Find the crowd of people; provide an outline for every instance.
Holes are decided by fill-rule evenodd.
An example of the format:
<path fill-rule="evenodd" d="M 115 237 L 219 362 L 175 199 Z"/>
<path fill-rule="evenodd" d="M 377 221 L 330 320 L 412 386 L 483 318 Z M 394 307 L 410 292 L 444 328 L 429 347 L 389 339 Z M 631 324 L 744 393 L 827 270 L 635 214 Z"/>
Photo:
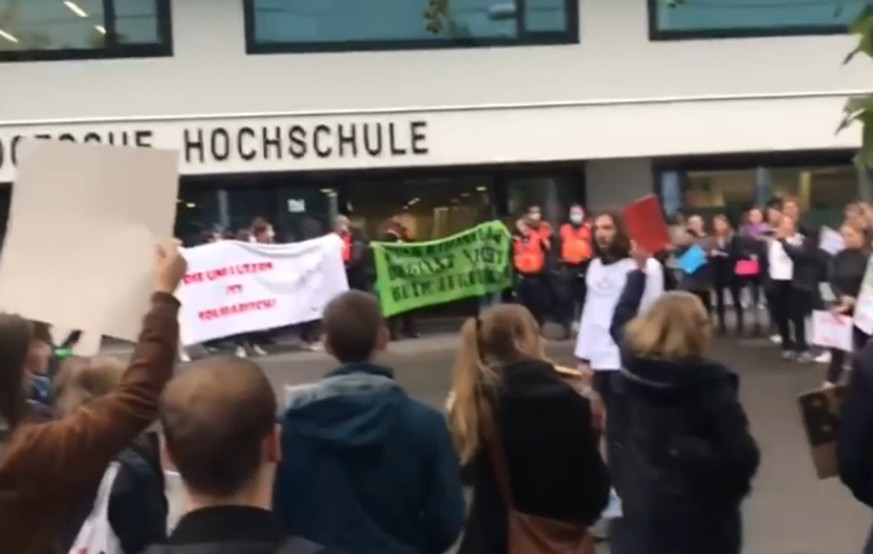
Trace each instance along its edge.
<path fill-rule="evenodd" d="M 281 405 L 261 367 L 246 357 L 207 357 L 173 376 L 179 340 L 177 288 L 187 268 L 179 246 L 159 248 L 151 306 L 129 364 L 106 358 L 67 358 L 58 364 L 43 327 L 13 314 L 0 317 L 0 551 L 27 554 L 59 552 L 122 554 L 255 553 L 441 554 L 457 543 L 460 554 L 593 554 L 595 539 L 608 538 L 612 554 L 736 554 L 743 550 L 741 507 L 762 458 L 739 398 L 739 377 L 731 368 L 707 355 L 713 335 L 728 332 L 722 289 L 732 296 L 737 332 L 746 332 L 741 322 L 764 301 L 788 361 L 809 361 L 804 325 L 809 311 L 826 305 L 819 283 L 833 287 L 832 310 L 849 315 L 858 299 L 871 245 L 869 207 L 852 204 L 841 230 L 845 247 L 834 255 L 822 253 L 816 231 L 803 226 L 794 200 L 787 199 L 764 210 L 750 210 L 740 227 L 718 214 L 709 230 L 698 215 L 676 223 L 671 244 L 661 252 L 647 252 L 630 238 L 621 214 L 607 211 L 587 220 L 581 205 L 570 208 L 569 221 L 552 239 L 534 208 L 518 223 L 512 258 L 518 274 L 517 302 L 495 302 L 462 324 L 446 413 L 409 397 L 381 356 L 393 336 L 373 291 L 351 290 L 330 301 L 320 322 L 324 348 L 338 366 L 317 382 L 289 390 Z M 873 344 L 858 330 L 856 355 L 833 351 L 826 383 L 836 385 L 849 358 L 853 364 L 840 431 L 840 476 L 860 501 L 873 505 Z M 579 368 L 559 367 L 545 356 L 540 293 L 550 285 L 546 253 L 555 249 L 562 281 L 576 302 L 558 317 L 577 322 L 575 354 Z M 184 490 L 185 514 L 171 530 L 163 480 L 166 467 L 178 471 Z M 677 262 L 692 245 L 700 246 L 709 261 L 695 271 L 681 271 Z M 754 316 L 750 332 L 766 332 L 766 325 Z M 465 502 L 464 485 L 473 488 L 470 506 Z M 620 498 L 620 511 L 606 510 Z M 350 236 L 346 248 L 360 248 Z"/>

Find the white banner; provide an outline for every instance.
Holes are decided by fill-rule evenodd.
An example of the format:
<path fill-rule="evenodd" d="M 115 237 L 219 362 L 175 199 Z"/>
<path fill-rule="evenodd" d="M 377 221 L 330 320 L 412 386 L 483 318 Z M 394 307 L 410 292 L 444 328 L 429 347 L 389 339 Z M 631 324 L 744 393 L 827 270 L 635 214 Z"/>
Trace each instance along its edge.
<path fill-rule="evenodd" d="M 191 345 L 222 337 L 285 326 L 320 319 L 327 303 L 348 288 L 341 252 L 342 242 L 335 234 L 299 243 L 272 245 L 256 244 L 233 241 L 222 241 L 186 250 L 185 256 L 188 262 L 188 272 L 177 294 L 182 304 L 180 319 L 183 344 Z"/>
<path fill-rule="evenodd" d="M 853 321 L 851 317 L 846 315 L 836 314 L 826 311 L 817 310 L 812 312 L 812 343 L 817 346 L 832 348 L 849 352 L 853 351 Z"/>

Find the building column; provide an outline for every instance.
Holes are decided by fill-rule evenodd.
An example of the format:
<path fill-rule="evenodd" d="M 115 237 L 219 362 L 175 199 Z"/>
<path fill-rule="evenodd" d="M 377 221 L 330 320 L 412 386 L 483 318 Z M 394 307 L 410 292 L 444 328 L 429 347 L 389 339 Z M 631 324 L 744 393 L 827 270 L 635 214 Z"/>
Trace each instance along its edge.
<path fill-rule="evenodd" d="M 218 218 L 218 222 L 224 230 L 230 229 L 230 218 L 228 196 L 226 188 L 221 188 L 217 190 Z"/>
<path fill-rule="evenodd" d="M 655 193 L 651 158 L 619 158 L 587 161 L 585 167 L 587 202 L 589 209 L 596 210 L 611 208 L 620 208 L 640 198 Z"/>

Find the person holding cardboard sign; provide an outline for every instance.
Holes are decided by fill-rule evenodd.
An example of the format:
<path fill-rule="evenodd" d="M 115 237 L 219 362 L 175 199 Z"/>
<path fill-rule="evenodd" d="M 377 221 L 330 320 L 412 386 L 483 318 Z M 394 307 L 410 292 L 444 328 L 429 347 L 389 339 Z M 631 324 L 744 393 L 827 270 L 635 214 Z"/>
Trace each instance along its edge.
<path fill-rule="evenodd" d="M 179 305 L 174 294 L 186 271 L 186 262 L 177 245 L 160 249 L 155 264 L 155 281 L 150 310 L 145 316 L 137 344 L 119 387 L 113 392 L 89 403 L 87 409 L 79 410 L 62 419 L 45 423 L 30 423 L 24 387 L 26 357 L 33 337 L 30 322 L 16 315 L 0 314 L 0 487 L 4 492 L 0 501 L 0 552 L 31 553 L 48 552 L 58 538 L 69 511 L 83 490 L 82 483 L 97 482 L 109 463 L 156 419 L 160 393 L 172 375 L 177 350 Z"/>

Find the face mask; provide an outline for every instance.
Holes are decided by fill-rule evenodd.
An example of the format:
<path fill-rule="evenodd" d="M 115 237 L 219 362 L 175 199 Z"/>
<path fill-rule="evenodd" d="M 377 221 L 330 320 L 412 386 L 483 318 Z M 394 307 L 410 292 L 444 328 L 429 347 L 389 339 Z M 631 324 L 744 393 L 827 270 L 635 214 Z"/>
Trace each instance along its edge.
<path fill-rule="evenodd" d="M 532 221 L 537 222 L 541 220 L 541 214 L 539 213 L 532 213 L 527 217 Z"/>
<path fill-rule="evenodd" d="M 584 221 L 584 216 L 580 214 L 571 214 L 570 217 L 570 221 L 575 224 L 579 225 L 580 224 Z"/>

